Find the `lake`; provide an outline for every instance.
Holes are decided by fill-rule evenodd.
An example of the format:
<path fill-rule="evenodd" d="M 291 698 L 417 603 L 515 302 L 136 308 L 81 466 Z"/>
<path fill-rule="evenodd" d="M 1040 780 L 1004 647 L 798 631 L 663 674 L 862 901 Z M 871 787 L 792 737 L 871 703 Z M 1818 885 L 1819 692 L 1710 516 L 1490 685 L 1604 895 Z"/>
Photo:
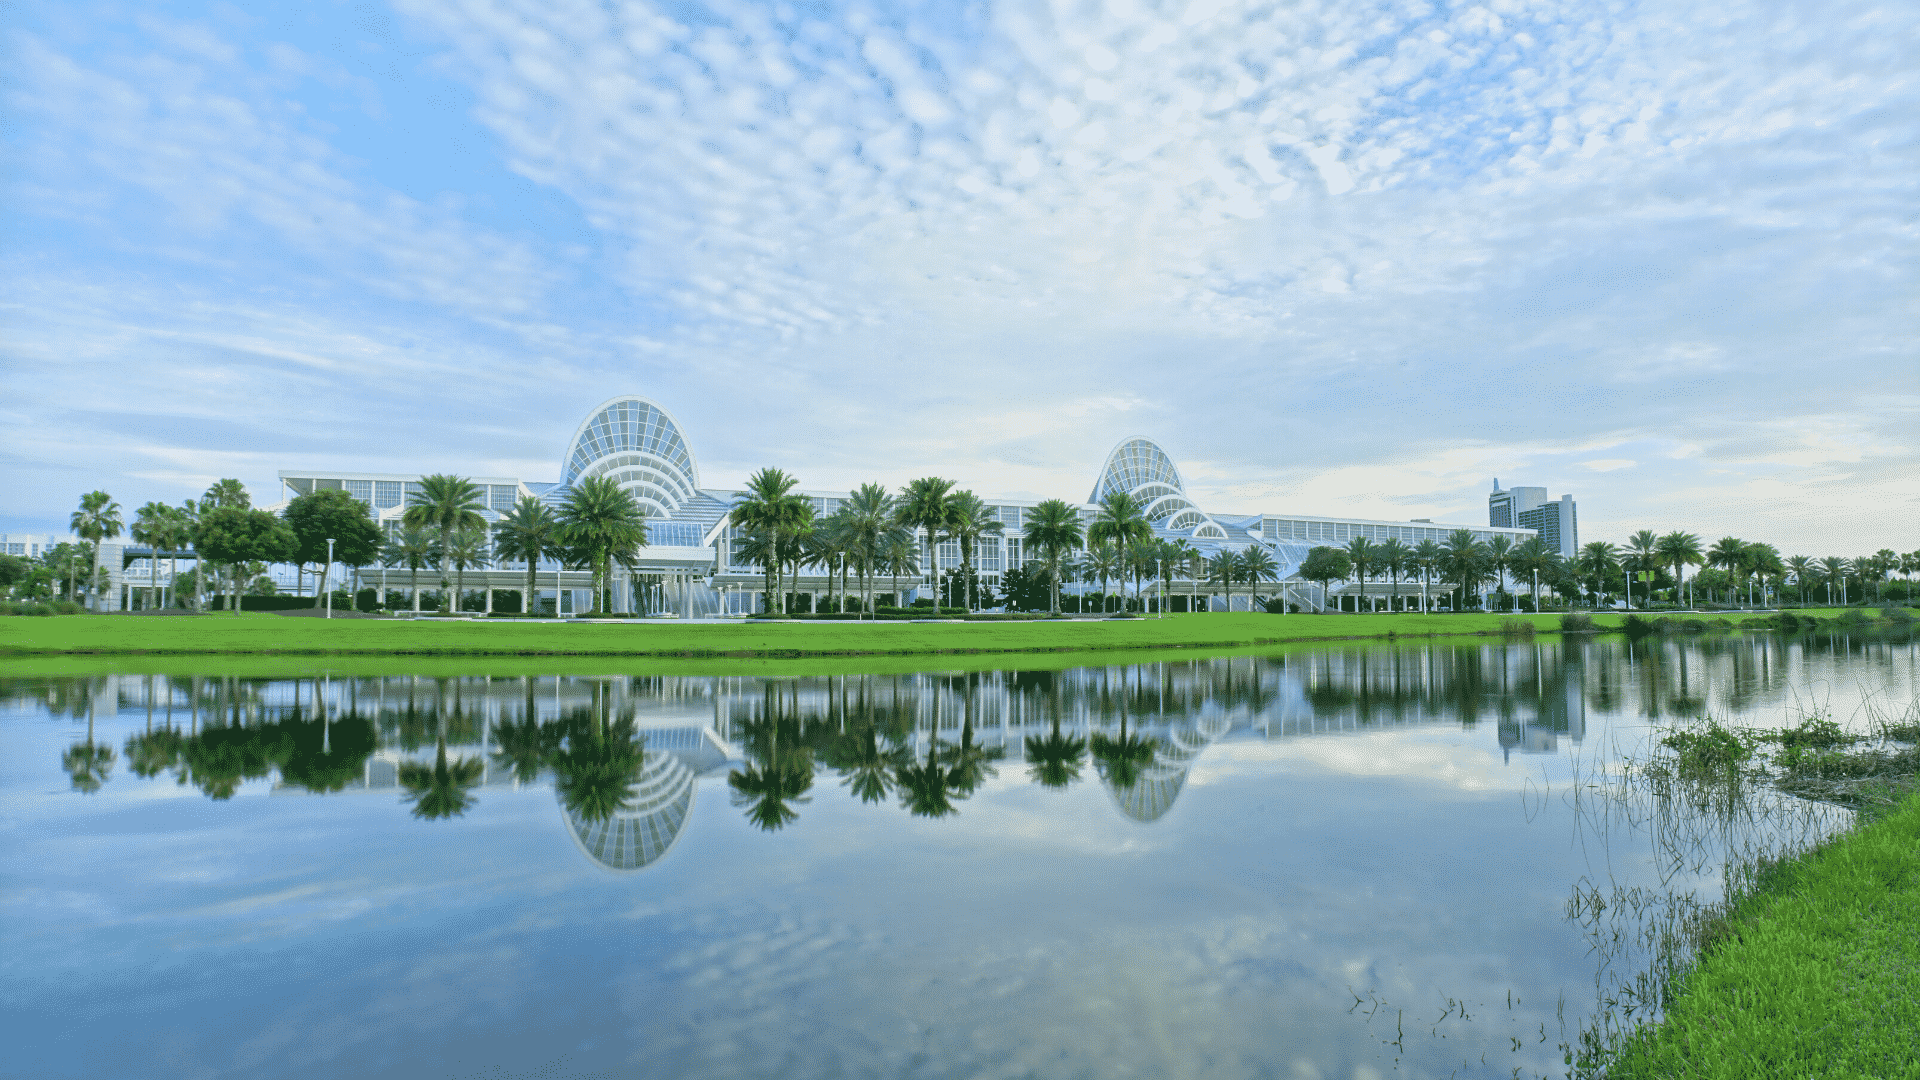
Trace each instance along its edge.
<path fill-rule="evenodd" d="M 1848 812 L 1776 795 L 1727 813 L 1636 796 L 1619 781 L 1622 760 L 1646 753 L 1656 728 L 1698 716 L 1774 728 L 1816 711 L 1855 726 L 1913 703 L 1920 659 L 1912 642 L 1713 633 L 1682 639 L 1352 645 L 1152 664 L 777 679 L 614 674 L 523 673 L 358 677 L 350 669 L 278 679 L 182 673 L 37 677 L 0 670 L 5 813 L 5 1075 L 25 1077 L 1271 1077 L 1314 1078 L 1557 1076 L 1600 1000 L 1618 996 L 1639 962 L 1618 913 L 1718 895 L 1728 858 L 1797 848 L 1847 826 Z M 1603 917 L 1580 897 L 1616 897 Z"/>

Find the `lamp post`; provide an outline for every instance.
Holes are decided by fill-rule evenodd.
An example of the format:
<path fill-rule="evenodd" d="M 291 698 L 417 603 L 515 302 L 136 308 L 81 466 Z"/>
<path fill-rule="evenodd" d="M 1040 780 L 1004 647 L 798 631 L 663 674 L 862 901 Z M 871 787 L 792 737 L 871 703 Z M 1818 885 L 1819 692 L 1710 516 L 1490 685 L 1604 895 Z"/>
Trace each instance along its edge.
<path fill-rule="evenodd" d="M 323 580 L 330 576 L 330 572 L 333 562 L 334 548 L 336 542 L 335 538 L 328 538 L 328 574 L 323 575 Z M 330 586 L 325 601 L 325 618 L 331 619 L 331 598 L 332 590 Z"/>

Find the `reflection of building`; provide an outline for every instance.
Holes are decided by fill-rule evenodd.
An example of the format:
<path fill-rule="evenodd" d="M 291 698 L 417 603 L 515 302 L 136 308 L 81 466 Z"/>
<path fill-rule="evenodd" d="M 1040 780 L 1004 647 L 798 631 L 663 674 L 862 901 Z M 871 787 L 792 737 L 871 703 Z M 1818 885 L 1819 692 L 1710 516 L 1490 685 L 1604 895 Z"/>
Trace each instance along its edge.
<path fill-rule="evenodd" d="M 649 545 L 639 550 L 634 570 L 616 570 L 614 586 L 616 611 L 667 611 L 689 616 L 760 611 L 765 576 L 736 550 L 739 537 L 727 517 L 741 490 L 701 487 L 697 465 L 684 431 L 662 407 L 641 397 L 623 394 L 598 406 L 577 429 L 563 457 L 557 484 L 507 477 L 477 477 L 484 517 L 494 522 L 528 496 L 557 506 L 581 477 L 609 476 L 635 497 L 649 514 Z M 1141 500 L 1157 537 L 1186 540 L 1204 555 L 1261 546 L 1273 556 L 1281 580 L 1291 579 L 1313 546 L 1343 546 L 1354 538 L 1397 539 L 1411 546 L 1465 528 L 1483 541 L 1504 530 L 1466 526 L 1310 516 L 1208 514 L 1193 503 L 1170 456 L 1148 439 L 1124 439 L 1107 457 L 1081 516 L 1091 521 L 1099 499 L 1122 490 Z M 419 490 L 420 475 L 283 470 L 279 473 L 287 498 L 320 490 L 341 490 L 368 504 L 385 527 L 397 528 L 410 493 Z M 1031 502 L 994 500 L 988 509 L 1004 530 L 977 541 L 971 562 L 985 584 L 996 587 L 1005 571 L 1030 561 L 1021 537 Z M 564 613 L 584 609 L 589 574 L 543 563 L 535 587 Z M 492 603 L 494 590 L 524 589 L 525 566 L 469 569 L 466 579 Z M 848 492 L 801 491 L 821 518 L 846 505 Z M 920 554 L 946 573 L 961 565 L 958 543 L 948 541 Z M 407 585 L 404 571 L 363 571 L 361 582 L 383 592 Z M 805 567 L 793 588 L 807 594 L 829 587 L 822 567 Z M 1325 602 L 1319 591 L 1295 580 L 1288 587 L 1296 601 L 1316 608 Z M 1175 596 L 1186 591 L 1185 567 L 1176 570 Z M 1515 541 L 1532 534 L 1509 527 Z M 1072 583 L 1067 592 L 1085 591 L 1083 583 Z"/>
<path fill-rule="evenodd" d="M 678 839 L 693 805 L 696 790 L 694 770 L 673 753 L 662 751 L 646 752 L 631 807 L 620 809 L 604 820 L 591 821 L 562 807 L 570 835 L 582 852 L 602 867 L 616 871 L 636 871 L 658 860 Z"/>
<path fill-rule="evenodd" d="M 1157 740 L 1158 747 L 1152 762 L 1143 768 L 1135 783 L 1125 788 L 1117 787 L 1105 776 L 1102 781 L 1117 808 L 1130 819 L 1143 823 L 1155 822 L 1169 811 L 1178 797 L 1194 761 L 1207 746 L 1227 732 L 1231 726 L 1223 714 L 1214 714 L 1191 722 L 1179 723 L 1151 733 Z"/>

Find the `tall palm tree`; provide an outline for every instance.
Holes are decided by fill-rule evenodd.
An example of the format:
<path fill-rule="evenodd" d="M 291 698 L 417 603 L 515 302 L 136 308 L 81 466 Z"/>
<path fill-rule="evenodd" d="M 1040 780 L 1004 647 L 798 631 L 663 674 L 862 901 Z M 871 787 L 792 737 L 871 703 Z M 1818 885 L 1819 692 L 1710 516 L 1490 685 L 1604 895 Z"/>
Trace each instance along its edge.
<path fill-rule="evenodd" d="M 1258 589 L 1261 581 L 1278 581 L 1279 565 L 1264 546 L 1254 545 L 1243 550 L 1238 557 L 1240 576 L 1250 587 L 1250 609 L 1258 600 Z"/>
<path fill-rule="evenodd" d="M 793 546 L 786 541 L 811 514 L 811 501 L 792 492 L 798 481 L 781 469 L 766 467 L 749 477 L 742 499 L 730 511 L 733 524 L 761 541 L 759 547 L 764 557 L 753 560 L 760 563 L 766 578 L 766 593 L 769 612 L 785 613 L 783 573 L 785 553 Z"/>
<path fill-rule="evenodd" d="M 106 492 L 98 490 L 82 495 L 79 508 L 70 517 L 70 529 L 93 546 L 92 572 L 89 578 L 89 606 L 97 611 L 99 607 L 99 594 L 98 583 L 103 541 L 120 535 L 123 527 L 119 504 Z"/>
<path fill-rule="evenodd" d="M 1152 539 L 1152 526 L 1144 514 L 1145 504 L 1126 491 L 1113 491 L 1102 499 L 1093 522 L 1088 526 L 1087 535 L 1090 544 L 1102 541 L 1110 542 L 1115 548 L 1117 565 L 1124 568 L 1132 566 L 1130 556 L 1136 547 Z"/>
<path fill-rule="evenodd" d="M 1901 566 L 1901 556 L 1891 549 L 1883 548 L 1876 552 L 1874 556 L 1876 575 L 1876 581 L 1880 583 L 1876 589 L 1877 598 L 1884 601 L 1884 581 Z"/>
<path fill-rule="evenodd" d="M 1187 558 L 1195 550 L 1185 537 L 1168 540 L 1162 539 L 1153 544 L 1153 553 L 1161 583 L 1160 611 L 1163 618 L 1169 606 L 1174 574 L 1185 566 Z"/>
<path fill-rule="evenodd" d="M 877 568 L 891 576 L 895 606 L 903 606 L 904 599 L 900 582 L 901 577 L 919 574 L 920 556 L 917 540 L 910 529 L 901 526 L 889 530 L 885 535 Z"/>
<path fill-rule="evenodd" d="M 1675 531 L 1662 536 L 1656 545 L 1655 554 L 1661 565 L 1672 569 L 1675 581 L 1676 602 L 1680 601 L 1680 593 L 1684 570 L 1688 566 L 1701 566 L 1705 559 L 1700 546 L 1700 539 L 1697 535 L 1681 531 Z"/>
<path fill-rule="evenodd" d="M 165 606 L 172 607 L 178 602 L 176 579 L 178 574 L 177 559 L 180 552 L 191 540 L 193 523 L 187 511 L 179 507 L 168 506 L 157 534 L 158 541 L 167 552 L 169 560 L 169 573 L 163 599 Z"/>
<path fill-rule="evenodd" d="M 1743 561 L 1746 557 L 1746 542 L 1728 535 L 1716 543 L 1705 553 L 1705 560 L 1707 564 L 1725 571 L 1737 581 Z"/>
<path fill-rule="evenodd" d="M 1614 544 L 1604 541 L 1593 541 L 1583 546 L 1575 564 L 1575 571 L 1586 585 L 1593 596 L 1594 605 L 1598 606 L 1599 594 L 1619 571 L 1618 553 Z"/>
<path fill-rule="evenodd" d="M 617 561 L 631 570 L 638 548 L 648 545 L 647 514 L 635 497 L 610 477 L 596 476 L 575 481 L 558 514 L 564 541 L 592 571 L 594 596 L 590 612 L 605 612 L 604 598 L 611 585 L 612 565 Z"/>
<path fill-rule="evenodd" d="M 1108 611 L 1108 582 L 1125 571 L 1118 546 L 1110 540 L 1095 539 L 1090 534 L 1083 561 L 1085 570 L 1089 575 L 1089 580 L 1098 579 L 1102 601 L 1102 613 Z"/>
<path fill-rule="evenodd" d="M 803 562 L 823 568 L 826 572 L 828 609 L 832 608 L 834 577 L 849 557 L 848 535 L 851 515 L 842 509 L 817 522 L 814 528 L 802 538 Z M 817 595 L 813 604 L 815 612 L 819 610 Z"/>
<path fill-rule="evenodd" d="M 872 607 L 872 583 L 884 546 L 883 539 L 891 527 L 895 506 L 893 498 L 884 486 L 876 483 L 865 483 L 851 493 L 843 509 L 849 514 L 848 537 L 850 551 L 863 583 L 863 610 L 870 612 Z"/>
<path fill-rule="evenodd" d="M 1511 560 L 1515 545 L 1511 537 L 1504 534 L 1496 534 L 1486 543 L 1488 568 L 1496 575 L 1498 592 L 1504 597 L 1510 596 L 1506 587 L 1506 575 L 1512 565 Z"/>
<path fill-rule="evenodd" d="M 559 555 L 563 547 L 564 530 L 559 518 L 549 506 L 536 498 L 525 495 L 501 519 L 495 532 L 495 556 L 502 561 L 524 561 L 526 565 L 526 587 L 523 595 L 522 612 L 528 614 L 534 613 L 538 564 L 546 558 Z"/>
<path fill-rule="evenodd" d="M 149 563 L 150 577 L 148 603 L 149 609 L 158 607 L 159 581 L 157 570 L 160 550 L 170 536 L 170 526 L 174 508 L 167 504 L 150 500 L 138 510 L 129 534 L 132 539 L 148 546 L 150 553 Z"/>
<path fill-rule="evenodd" d="M 177 541 L 179 545 L 192 545 L 197 531 L 201 512 L 211 504 L 206 500 L 190 499 L 185 500 L 177 510 L 179 524 L 182 531 Z M 205 559 L 201 558 L 196 548 L 194 554 L 194 587 L 192 606 L 194 610 L 202 610 L 203 604 Z"/>
<path fill-rule="evenodd" d="M 1846 602 L 1845 581 L 1852 568 L 1848 560 L 1838 557 L 1827 557 L 1820 560 L 1819 564 L 1828 588 L 1828 605 L 1832 605 L 1834 584 L 1838 583 L 1841 588 L 1841 605 L 1844 606 Z"/>
<path fill-rule="evenodd" d="M 929 593 L 937 596 L 938 564 L 937 543 L 953 524 L 952 481 L 936 477 L 925 477 L 912 481 L 902 489 L 896 510 L 896 519 L 908 528 L 924 530 L 926 535 L 926 562 L 924 570 L 927 577 Z"/>
<path fill-rule="evenodd" d="M 1642 529 L 1629 536 L 1622 558 L 1623 568 L 1634 572 L 1653 573 L 1665 564 L 1659 552 L 1659 537 L 1652 529 Z M 1632 597 L 1629 578 L 1628 609 L 1632 608 Z M 1643 594 L 1642 608 L 1646 608 L 1649 597 Z M 1651 584 L 1643 593 L 1651 590 Z"/>
<path fill-rule="evenodd" d="M 1395 603 L 1399 599 L 1398 582 L 1411 564 L 1413 552 L 1405 543 L 1397 538 L 1390 538 L 1377 545 L 1374 557 L 1376 572 L 1383 570 L 1389 574 L 1391 583 L 1388 604 L 1389 612 L 1393 611 Z"/>
<path fill-rule="evenodd" d="M 1354 573 L 1361 587 L 1360 597 L 1356 599 L 1356 614 L 1359 609 L 1359 600 L 1366 597 L 1366 589 L 1368 578 L 1375 568 L 1375 549 L 1371 540 L 1364 536 L 1356 536 L 1351 538 L 1345 549 Z"/>
<path fill-rule="evenodd" d="M 384 566 L 406 566 L 410 572 L 411 610 L 417 615 L 421 609 L 418 582 L 418 571 L 424 567 L 435 565 L 439 551 L 437 538 L 429 529 L 422 527 L 405 527 L 389 535 L 383 543 L 380 556 Z"/>
<path fill-rule="evenodd" d="M 1207 562 L 1207 573 L 1209 582 L 1219 582 L 1225 590 L 1226 609 L 1230 614 L 1232 607 L 1233 585 L 1240 579 L 1241 569 L 1239 556 L 1231 550 L 1222 550 Z"/>
<path fill-rule="evenodd" d="M 1806 556 L 1793 556 L 1785 561 L 1786 568 L 1792 574 L 1802 604 L 1807 603 L 1807 586 L 1817 570 L 1817 563 L 1813 558 Z"/>
<path fill-rule="evenodd" d="M 218 508 L 251 509 L 250 496 L 242 482 L 236 478 L 221 478 L 204 493 L 201 509 Z M 206 506 L 207 501 L 211 503 L 211 507 Z"/>
<path fill-rule="evenodd" d="M 1445 544 L 1444 569 L 1447 579 L 1456 582 L 1459 588 L 1459 598 L 1455 606 L 1456 613 L 1464 609 L 1467 596 L 1474 593 L 1487 572 L 1490 555 L 1486 544 L 1475 539 L 1470 530 L 1461 529 L 1450 532 Z"/>
<path fill-rule="evenodd" d="M 489 546 L 486 529 L 482 527 L 456 530 L 446 551 L 455 573 L 451 612 L 461 611 L 464 598 L 464 571 L 469 568 L 480 568 L 486 565 Z"/>
<path fill-rule="evenodd" d="M 966 608 L 970 613 L 975 607 L 976 592 L 972 567 L 975 548 L 986 536 L 1002 534 L 1004 527 L 996 511 L 988 505 L 974 492 L 968 490 L 954 493 L 950 498 L 950 518 L 949 535 L 959 544 L 963 573 L 968 589 Z"/>
<path fill-rule="evenodd" d="M 430 529 L 437 534 L 439 546 L 438 566 L 441 572 L 443 596 L 449 586 L 445 576 L 451 565 L 450 549 L 455 531 L 486 526 L 481 511 L 485 509 L 479 488 L 464 478 L 448 474 L 435 474 L 421 478 L 418 490 L 410 492 L 402 520 L 406 527 Z"/>
<path fill-rule="evenodd" d="M 1528 573 L 1532 576 L 1531 596 L 1536 613 L 1541 610 L 1540 597 L 1540 576 L 1549 572 L 1559 563 L 1559 555 L 1537 536 L 1526 539 L 1514 547 L 1508 558 L 1509 565 L 1516 573 Z"/>
<path fill-rule="evenodd" d="M 1438 572 L 1446 555 L 1446 550 L 1437 542 L 1431 539 L 1427 539 L 1420 542 L 1413 550 L 1414 567 L 1419 571 L 1422 584 L 1422 598 L 1421 610 L 1424 614 L 1430 610 L 1429 588 L 1432 575 Z"/>
<path fill-rule="evenodd" d="M 1027 548 L 1038 552 L 1048 571 L 1051 591 L 1050 615 L 1060 615 L 1060 585 L 1064 561 L 1084 542 L 1084 527 L 1078 512 L 1063 500 L 1051 499 L 1039 503 L 1027 513 L 1023 535 Z"/>

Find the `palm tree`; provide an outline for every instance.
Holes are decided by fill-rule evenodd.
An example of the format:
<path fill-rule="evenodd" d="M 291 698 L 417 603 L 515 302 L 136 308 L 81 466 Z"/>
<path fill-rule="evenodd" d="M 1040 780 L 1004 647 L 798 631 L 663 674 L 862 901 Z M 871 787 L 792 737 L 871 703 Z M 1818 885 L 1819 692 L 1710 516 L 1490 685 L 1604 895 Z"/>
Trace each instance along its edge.
<path fill-rule="evenodd" d="M 1413 551 L 1414 566 L 1420 571 L 1422 586 L 1422 600 L 1421 610 L 1424 614 L 1430 610 L 1429 589 L 1431 576 L 1438 571 L 1446 555 L 1446 550 L 1437 542 L 1431 539 L 1420 541 Z"/>
<path fill-rule="evenodd" d="M 1238 557 L 1241 579 L 1249 584 L 1251 601 L 1258 602 L 1258 586 L 1261 581 L 1278 581 L 1279 565 L 1265 547 L 1256 545 L 1243 550 Z"/>
<path fill-rule="evenodd" d="M 1368 579 L 1375 566 L 1375 550 L 1371 540 L 1364 536 L 1354 536 L 1345 549 L 1354 573 L 1360 585 L 1360 595 L 1356 599 L 1356 613 L 1358 613 L 1360 599 L 1366 597 L 1366 587 Z"/>
<path fill-rule="evenodd" d="M 1665 563 L 1658 551 L 1659 539 L 1654 530 L 1642 529 L 1631 535 L 1621 556 L 1622 568 L 1628 571 L 1650 573 L 1657 571 Z M 1627 606 L 1630 611 L 1632 606 L 1631 579 L 1627 594 Z M 1646 607 L 1650 597 L 1642 595 L 1642 609 Z M 1650 584 L 1643 593 L 1651 590 Z"/>
<path fill-rule="evenodd" d="M 410 492 L 402 520 L 406 527 L 429 529 L 437 533 L 439 545 L 438 566 L 442 575 L 443 596 L 449 585 L 444 576 L 451 565 L 450 549 L 455 531 L 464 529 L 485 527 L 485 520 L 480 511 L 485 509 L 479 488 L 464 478 L 448 474 L 434 474 L 421 478 L 418 490 Z"/>
<path fill-rule="evenodd" d="M 1786 568 L 1793 576 L 1798 592 L 1801 604 L 1807 603 L 1807 586 L 1817 570 L 1817 563 L 1813 558 L 1806 556 L 1794 556 L 1785 561 Z"/>
<path fill-rule="evenodd" d="M 452 541 L 446 550 L 455 572 L 452 612 L 461 611 L 464 598 L 464 571 L 468 568 L 479 568 L 485 566 L 488 551 L 487 530 L 483 527 L 461 529 L 454 533 Z"/>
<path fill-rule="evenodd" d="M 1729 536 L 1723 538 L 1711 547 L 1705 554 L 1705 560 L 1707 564 L 1726 571 L 1731 576 L 1737 580 L 1745 555 L 1747 545 L 1745 541 Z"/>
<path fill-rule="evenodd" d="M 1227 612 L 1232 612 L 1233 584 L 1239 580 L 1241 572 L 1240 560 L 1237 554 L 1230 550 L 1222 550 L 1207 562 L 1207 572 L 1209 583 L 1218 582 L 1224 586 Z"/>
<path fill-rule="evenodd" d="M 1110 540 L 1094 539 L 1089 529 L 1089 538 L 1083 561 L 1083 568 L 1090 581 L 1098 579 L 1102 602 L 1101 610 L 1104 614 L 1108 609 L 1107 587 L 1109 580 L 1121 572 L 1123 567 L 1118 547 Z"/>
<path fill-rule="evenodd" d="M 159 581 L 157 572 L 159 552 L 170 536 L 170 526 L 174 508 L 167 504 L 150 500 L 138 510 L 129 535 L 135 541 L 147 545 L 150 551 L 149 565 L 150 571 L 150 583 L 148 601 L 149 609 L 158 607 Z"/>
<path fill-rule="evenodd" d="M 198 528 L 201 511 L 210 505 L 206 500 L 186 499 L 176 511 L 181 531 L 175 545 L 192 545 Z M 196 548 L 194 566 L 194 590 L 192 604 L 193 610 L 201 610 L 203 602 L 205 560 L 201 558 Z"/>
<path fill-rule="evenodd" d="M 949 498 L 950 513 L 949 536 L 958 542 L 962 561 L 962 570 L 969 589 L 965 605 L 970 614 L 976 604 L 972 560 L 975 547 L 985 536 L 1002 534 L 1004 527 L 996 512 L 972 491 L 959 491 Z"/>
<path fill-rule="evenodd" d="M 798 481 L 780 469 L 767 467 L 749 477 L 743 497 L 730 511 L 733 524 L 761 542 L 756 549 L 761 556 L 751 560 L 761 564 L 766 578 L 768 612 L 785 613 L 784 584 L 781 578 L 787 538 L 811 512 L 811 502 L 792 492 Z"/>
<path fill-rule="evenodd" d="M 1876 575 L 1876 582 L 1883 583 L 1889 575 L 1901 567 L 1901 556 L 1891 549 L 1883 548 L 1876 552 L 1874 556 Z M 1884 585 L 1880 584 L 1876 589 L 1877 598 L 1884 601 Z"/>
<path fill-rule="evenodd" d="M 892 577 L 895 606 L 902 606 L 904 598 L 900 582 L 901 577 L 919 574 L 920 556 L 917 540 L 911 530 L 901 526 L 889 530 L 885 535 L 878 568 Z"/>
<path fill-rule="evenodd" d="M 1399 598 L 1398 583 L 1402 575 L 1412 563 L 1413 552 L 1406 544 L 1397 538 L 1389 538 L 1377 546 L 1374 558 L 1375 569 L 1388 571 L 1390 578 L 1389 612 L 1393 611 L 1395 602 Z"/>
<path fill-rule="evenodd" d="M 1506 574 L 1511 567 L 1512 552 L 1515 546 L 1511 537 L 1504 534 L 1496 534 L 1486 543 L 1487 557 L 1487 567 L 1497 576 L 1497 588 L 1502 597 L 1510 596 L 1506 587 Z"/>
<path fill-rule="evenodd" d="M 1530 573 L 1532 577 L 1531 596 L 1535 612 L 1540 611 L 1540 578 L 1543 572 L 1549 572 L 1559 563 L 1559 555 L 1537 536 L 1526 539 L 1514 547 L 1508 557 L 1508 564 L 1515 572 Z"/>
<path fill-rule="evenodd" d="M 1619 570 L 1618 553 L 1614 545 L 1604 541 L 1593 541 L 1583 546 L 1580 555 L 1576 560 L 1575 571 L 1588 586 L 1593 596 L 1594 606 L 1598 605 L 1599 593 Z"/>
<path fill-rule="evenodd" d="M 937 611 L 938 540 L 953 525 L 952 481 L 936 477 L 924 477 L 911 482 L 902 489 L 896 510 L 896 521 L 912 529 L 924 529 L 926 536 L 926 563 L 923 569 L 927 576 L 929 593 L 935 595 Z"/>
<path fill-rule="evenodd" d="M 419 527 L 405 527 L 388 536 L 381 548 L 381 559 L 385 566 L 406 566 L 410 571 L 411 609 L 417 615 L 421 609 L 417 573 L 423 567 L 435 565 L 438 552 L 437 540 L 430 530 Z"/>
<path fill-rule="evenodd" d="M 1063 500 L 1051 499 L 1039 503 L 1027 513 L 1023 537 L 1028 548 L 1039 553 L 1049 573 L 1051 586 L 1051 615 L 1060 615 L 1060 585 L 1064 561 L 1084 542 L 1083 523 L 1077 511 Z"/>
<path fill-rule="evenodd" d="M 890 528 L 895 510 L 894 500 L 883 485 L 867 482 L 852 492 L 843 508 L 849 515 L 849 546 L 863 582 L 863 609 L 870 612 L 872 607 L 872 578 L 878 567 L 884 546 L 884 539 Z"/>
<path fill-rule="evenodd" d="M 495 532 L 495 556 L 502 561 L 526 561 L 526 585 L 522 606 L 523 613 L 531 614 L 535 611 L 536 573 L 539 562 L 551 556 L 558 556 L 563 546 L 564 529 L 558 517 L 548 505 L 533 496 L 521 497 L 512 509 L 502 517 Z"/>
<path fill-rule="evenodd" d="M 592 570 L 594 597 L 590 612 L 604 612 L 603 600 L 611 585 L 612 565 L 616 561 L 631 570 L 637 549 L 648 544 L 646 512 L 634 496 L 610 477 L 594 475 L 574 482 L 558 513 L 563 541 Z"/>
<path fill-rule="evenodd" d="M 193 524 L 188 512 L 179 507 L 168 506 L 157 534 L 157 540 L 168 553 L 169 561 L 169 575 L 164 593 L 165 606 L 170 607 L 177 603 L 177 589 L 175 583 L 177 576 L 177 558 L 180 551 L 191 540 Z"/>
<path fill-rule="evenodd" d="M 1444 564 L 1445 574 L 1459 586 L 1459 598 L 1455 605 L 1455 612 L 1465 609 L 1467 596 L 1474 593 L 1487 572 L 1490 556 L 1487 545 L 1476 540 L 1470 530 L 1461 529 L 1450 532 L 1445 545 Z"/>
<path fill-rule="evenodd" d="M 99 591 L 97 587 L 103 541 L 118 536 L 123 528 L 119 505 L 106 492 L 97 490 L 82 496 L 79 508 L 71 515 L 70 524 L 72 531 L 93 546 L 93 571 L 89 578 L 89 605 L 95 610 L 99 610 Z"/>
<path fill-rule="evenodd" d="M 1685 566 L 1701 566 L 1705 558 L 1700 547 L 1700 539 L 1697 535 L 1680 531 L 1673 531 L 1660 538 L 1655 549 L 1656 556 L 1662 565 L 1671 568 L 1675 579 L 1675 601 L 1680 601 L 1680 590 Z"/>
<path fill-rule="evenodd" d="M 1116 567 L 1123 568 L 1130 566 L 1129 555 L 1136 546 L 1152 539 L 1152 528 L 1144 514 L 1144 505 L 1127 491 L 1115 491 L 1109 493 L 1101 502 L 1094 521 L 1087 528 L 1089 545 L 1104 541 L 1112 544 L 1116 554 Z"/>
<path fill-rule="evenodd" d="M 1170 597 L 1174 573 L 1185 564 L 1187 557 L 1193 550 L 1189 541 L 1183 537 L 1170 540 L 1162 539 L 1152 544 L 1152 554 L 1161 584 L 1160 613 L 1163 618 L 1170 604 Z"/>
<path fill-rule="evenodd" d="M 848 557 L 847 533 L 850 515 L 842 509 L 816 523 L 802 538 L 802 563 L 823 568 L 826 572 L 828 605 L 831 611 L 833 594 L 833 577 Z M 817 593 L 813 602 L 813 611 L 819 611 Z"/>

